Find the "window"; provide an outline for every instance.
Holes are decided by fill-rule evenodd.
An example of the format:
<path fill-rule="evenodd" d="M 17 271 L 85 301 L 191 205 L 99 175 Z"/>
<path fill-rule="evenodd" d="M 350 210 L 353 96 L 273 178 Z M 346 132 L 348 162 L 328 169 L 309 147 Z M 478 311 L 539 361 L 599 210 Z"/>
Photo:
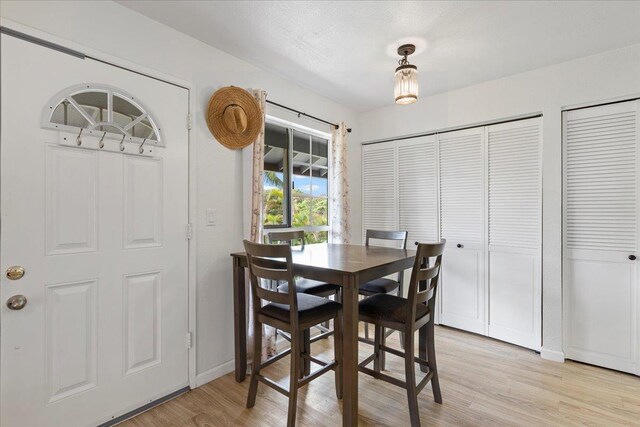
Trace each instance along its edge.
<path fill-rule="evenodd" d="M 307 243 L 327 242 L 329 226 L 328 177 L 328 166 L 329 141 L 328 136 L 308 133 L 293 127 L 267 122 L 265 130 L 264 180 L 263 203 L 264 228 L 289 228 L 304 229 Z"/>
<path fill-rule="evenodd" d="M 79 85 L 64 90 L 54 97 L 49 103 L 45 112 L 44 123 L 45 127 L 68 130 L 85 129 L 101 133 L 127 137 L 141 141 L 146 140 L 152 141 L 156 144 L 162 145 L 159 129 L 147 110 L 131 96 L 118 89 L 103 85 Z"/>

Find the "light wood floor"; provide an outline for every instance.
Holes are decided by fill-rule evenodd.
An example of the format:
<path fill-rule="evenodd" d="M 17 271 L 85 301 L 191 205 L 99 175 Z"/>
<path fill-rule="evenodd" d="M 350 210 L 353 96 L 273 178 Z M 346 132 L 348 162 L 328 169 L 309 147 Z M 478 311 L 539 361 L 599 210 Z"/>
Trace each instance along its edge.
<path fill-rule="evenodd" d="M 497 341 L 444 327 L 436 327 L 436 345 L 443 404 L 433 402 L 429 384 L 420 395 L 419 407 L 423 426 L 489 426 L 510 425 L 525 426 L 590 425 L 594 426 L 640 425 L 640 377 L 569 361 L 563 364 L 543 360 L 535 352 Z M 164 427 L 245 426 L 286 426 L 287 398 L 260 384 L 255 408 L 245 410 L 248 382 L 236 383 L 231 373 L 121 424 L 126 427 L 143 426 Z M 359 425 L 409 426 L 406 396 L 402 389 L 361 374 L 359 380 Z M 333 373 L 328 373 L 299 391 L 297 423 L 301 426 L 341 426 L 341 402 L 336 400 Z M 285 358 L 262 372 L 286 384 L 289 359 Z M 387 369 L 395 375 L 403 376 L 402 360 L 388 354 Z M 312 352 L 330 357 L 332 339 L 315 342 Z M 370 353 L 370 346 L 360 344 L 360 360 Z M 389 339 L 397 347 L 397 333 Z"/>

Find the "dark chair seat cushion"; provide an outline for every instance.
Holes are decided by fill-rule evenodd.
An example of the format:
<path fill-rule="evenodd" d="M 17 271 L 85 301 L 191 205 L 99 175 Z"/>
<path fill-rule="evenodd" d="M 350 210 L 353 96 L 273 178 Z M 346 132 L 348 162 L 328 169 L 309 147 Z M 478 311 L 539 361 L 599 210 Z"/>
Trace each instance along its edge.
<path fill-rule="evenodd" d="M 359 289 L 359 293 L 364 295 L 387 294 L 393 292 L 400 287 L 397 281 L 385 278 L 380 278 L 365 283 L 361 285 Z"/>
<path fill-rule="evenodd" d="M 327 283 L 303 278 L 295 279 L 296 287 L 296 291 L 299 293 L 314 295 L 329 293 L 335 293 L 339 290 L 339 286 Z M 277 287 L 280 292 L 288 293 L 288 283 L 286 283 Z"/>
<path fill-rule="evenodd" d="M 405 323 L 406 319 L 406 313 L 408 300 L 397 296 L 385 294 L 378 294 L 370 297 L 366 298 L 359 302 L 359 313 L 362 321 L 362 318 L 400 323 Z M 422 303 L 416 306 L 416 321 L 429 313 L 428 307 Z"/>
<path fill-rule="evenodd" d="M 341 308 L 341 304 L 329 299 L 301 293 L 297 295 L 299 323 L 308 323 L 312 322 L 316 319 L 325 319 L 336 315 Z M 290 319 L 290 305 L 275 303 L 270 303 L 261 308 L 261 313 L 266 316 L 271 317 L 289 323 Z"/>

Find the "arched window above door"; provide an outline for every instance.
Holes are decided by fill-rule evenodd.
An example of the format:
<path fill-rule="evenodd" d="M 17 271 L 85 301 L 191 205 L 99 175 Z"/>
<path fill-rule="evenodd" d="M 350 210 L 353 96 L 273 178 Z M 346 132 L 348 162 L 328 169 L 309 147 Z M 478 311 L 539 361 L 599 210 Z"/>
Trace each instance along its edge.
<path fill-rule="evenodd" d="M 120 137 L 125 136 L 129 141 L 140 140 L 154 141 L 158 145 L 164 145 L 157 122 L 139 100 L 119 89 L 105 85 L 91 84 L 82 84 L 65 89 L 52 98 L 43 111 L 43 126 L 49 128 L 76 131 L 80 129 L 86 129 L 92 132 Z"/>

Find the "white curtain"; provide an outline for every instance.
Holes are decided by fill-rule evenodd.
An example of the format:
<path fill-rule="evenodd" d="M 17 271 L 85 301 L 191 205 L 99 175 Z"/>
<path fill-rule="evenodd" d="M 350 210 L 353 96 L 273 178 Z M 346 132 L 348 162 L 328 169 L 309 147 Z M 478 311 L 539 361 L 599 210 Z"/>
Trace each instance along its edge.
<path fill-rule="evenodd" d="M 262 242 L 263 222 L 262 206 L 263 190 L 264 160 L 264 147 L 266 100 L 266 92 L 262 90 L 253 90 L 252 92 L 260 106 L 262 114 L 262 127 L 255 142 L 252 145 L 253 154 L 252 159 L 252 186 L 251 209 L 250 240 L 253 242 Z"/>
<path fill-rule="evenodd" d="M 331 178 L 330 186 L 331 196 L 331 243 L 337 243 L 348 244 L 350 240 L 349 211 L 349 186 L 347 176 L 347 127 L 342 121 L 337 128 L 333 128 L 332 133 L 330 164 Z"/>
<path fill-rule="evenodd" d="M 258 102 L 260 106 L 262 114 L 262 128 L 255 142 L 249 147 L 252 151 L 252 158 L 251 201 L 250 228 L 249 239 L 253 242 L 262 242 L 263 238 L 263 186 L 264 164 L 264 142 L 265 128 L 266 98 L 267 94 L 265 91 L 256 89 L 251 91 Z M 276 353 L 275 330 L 267 325 L 263 326 L 262 355 L 262 359 L 265 360 Z M 249 297 L 247 302 L 249 318 L 248 321 L 248 358 L 252 363 L 253 345 L 254 341 L 253 336 L 253 314 L 252 299 Z M 249 296 L 251 284 L 247 274 L 246 281 L 247 290 L 246 294 Z"/>

